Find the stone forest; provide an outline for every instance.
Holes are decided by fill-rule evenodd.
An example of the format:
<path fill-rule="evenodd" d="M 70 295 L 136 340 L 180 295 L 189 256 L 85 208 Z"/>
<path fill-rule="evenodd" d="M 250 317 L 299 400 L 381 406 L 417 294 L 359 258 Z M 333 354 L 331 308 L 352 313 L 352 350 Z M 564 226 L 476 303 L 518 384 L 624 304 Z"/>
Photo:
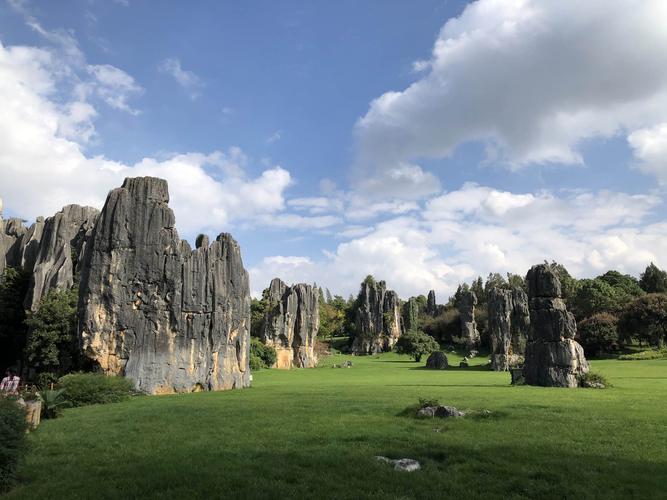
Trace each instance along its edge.
<path fill-rule="evenodd" d="M 369 275 L 360 283 L 358 295 L 346 299 L 317 284 L 286 283 L 277 275 L 258 297 L 251 297 L 248 271 L 244 267 L 241 248 L 231 235 L 223 232 L 212 241 L 200 234 L 193 247 L 179 236 L 166 180 L 139 176 L 110 191 L 102 210 L 72 205 L 27 227 L 21 219 L 0 219 L 0 289 L 2 362 L 21 383 L 4 399 L 25 412 L 24 420 L 41 447 L 48 447 L 53 422 L 73 440 L 78 428 L 103 417 L 127 419 L 123 429 L 143 413 L 155 419 L 154 412 L 181 415 L 186 422 L 203 416 L 205 426 L 228 426 L 258 411 L 258 429 L 273 418 L 294 432 L 282 405 L 306 406 L 304 419 L 318 419 L 321 412 L 344 422 L 340 431 L 323 424 L 306 424 L 312 431 L 321 427 L 338 436 L 332 452 L 344 454 L 347 441 L 355 448 L 353 469 L 365 468 L 398 490 L 415 488 L 407 473 L 435 475 L 454 470 L 468 455 L 481 465 L 483 458 L 461 445 L 491 425 L 520 435 L 539 420 L 562 429 L 601 417 L 590 409 L 600 404 L 602 413 L 618 411 L 610 402 L 615 391 L 631 390 L 623 370 L 630 366 L 630 377 L 644 376 L 632 367 L 654 358 L 646 373 L 664 371 L 667 316 L 667 274 L 651 263 L 639 280 L 612 270 L 597 278 L 576 280 L 557 262 L 535 263 L 524 276 L 494 274 L 460 285 L 455 294 L 439 304 L 435 291 L 403 299 L 383 281 Z M 554 483 L 570 492 L 565 497 L 580 497 L 587 484 L 566 484 L 560 474 L 536 483 L 528 470 L 526 480 L 535 490 L 531 497 L 552 497 Z M 243 437 L 241 464 L 251 460 L 269 437 Z M 364 437 L 398 425 L 397 444 Z M 302 496 L 304 486 L 275 485 L 275 496 Z M 249 398 L 215 398 L 214 392 L 244 388 Z M 165 395 L 208 391 L 209 398 L 167 400 Z M 41 487 L 20 486 L 12 491 L 19 496 L 34 497 Z M 159 424 L 166 440 L 172 431 L 172 417 Z M 572 453 L 572 462 L 588 468 L 588 457 Z M 477 468 L 464 466 L 460 476 L 471 480 Z M 24 465 L 28 473 L 43 462 L 34 457 Z M 270 455 L 300 468 L 300 457 L 282 458 Z M 530 404 L 554 401 L 531 414 Z M 611 424 L 597 426 L 601 440 Z M 446 445 L 447 435 L 455 432 L 462 436 Z M 419 435 L 417 446 L 406 445 L 414 433 Z M 242 495 L 259 496 L 247 484 Z M 215 432 L 210 439 L 225 441 L 225 434 Z M 557 392 L 536 392 L 529 387 L 544 387 Z M 508 449 L 517 464 L 520 449 Z M 541 459 L 547 468 L 550 447 Z M 560 423 L 561 410 L 572 415 Z M 370 404 L 361 410 L 359 396 Z M 228 412 L 215 417 L 218 406 Z M 161 444 L 154 453 L 166 453 Z M 367 495 L 364 485 L 354 486 Z M 338 489 L 327 479 L 327 488 Z"/>

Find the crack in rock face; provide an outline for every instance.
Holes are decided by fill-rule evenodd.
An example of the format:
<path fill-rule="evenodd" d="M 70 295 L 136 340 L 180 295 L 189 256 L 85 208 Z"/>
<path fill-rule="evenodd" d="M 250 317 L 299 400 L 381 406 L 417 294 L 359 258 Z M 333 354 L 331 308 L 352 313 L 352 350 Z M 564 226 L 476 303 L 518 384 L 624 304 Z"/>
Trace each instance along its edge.
<path fill-rule="evenodd" d="M 240 388 L 250 385 L 249 355 L 250 297 L 248 274 L 243 266 L 239 245 L 229 234 L 220 234 L 210 245 L 207 238 L 198 238 L 197 248 L 193 250 L 186 241 L 180 239 L 175 228 L 175 217 L 168 205 L 169 197 L 167 182 L 156 177 L 127 178 L 121 187 L 111 191 L 93 229 L 82 256 L 79 307 L 79 331 L 83 354 L 104 373 L 124 376 L 133 380 L 138 391 L 154 394 Z"/>

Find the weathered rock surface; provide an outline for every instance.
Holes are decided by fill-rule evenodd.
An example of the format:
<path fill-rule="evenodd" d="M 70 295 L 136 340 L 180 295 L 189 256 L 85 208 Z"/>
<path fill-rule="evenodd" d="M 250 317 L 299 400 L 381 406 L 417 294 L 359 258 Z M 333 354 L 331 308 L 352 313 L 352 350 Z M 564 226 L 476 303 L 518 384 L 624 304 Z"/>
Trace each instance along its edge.
<path fill-rule="evenodd" d="M 407 458 L 397 459 L 391 459 L 387 457 L 381 456 L 376 456 L 376 459 L 381 462 L 389 464 L 393 466 L 394 470 L 399 471 L 410 472 L 421 469 L 420 463 L 416 460 Z"/>
<path fill-rule="evenodd" d="M 274 278 L 271 283 L 269 289 L 269 308 L 265 316 L 262 334 L 262 341 L 276 350 L 277 355 L 276 368 L 287 369 L 294 367 L 310 368 L 316 366 L 317 360 L 314 347 L 319 326 L 319 300 L 317 291 L 310 285 L 304 284 L 299 284 L 288 286 L 278 278 Z"/>
<path fill-rule="evenodd" d="M 434 406 L 426 406 L 419 409 L 417 413 L 417 417 L 422 418 L 433 418 L 437 417 L 442 418 L 447 418 L 452 417 L 457 418 L 465 416 L 465 412 L 459 410 L 455 407 L 452 406 L 436 405 Z"/>
<path fill-rule="evenodd" d="M 559 279 L 553 269 L 547 263 L 531 267 L 527 275 L 529 291 L 530 325 L 528 341 L 526 348 L 523 375 L 527 384 L 532 385 L 566 387 L 577 387 L 582 375 L 588 372 L 589 368 L 583 349 L 574 339 L 576 332 L 576 322 L 573 315 L 567 311 L 565 304 L 561 297 L 561 288 Z"/>
<path fill-rule="evenodd" d="M 427 301 L 426 313 L 431 316 L 433 317 L 437 315 L 438 310 L 436 302 L 436 297 L 435 292 L 434 290 L 430 290 L 428 294 Z"/>
<path fill-rule="evenodd" d="M 474 292 L 470 290 L 461 289 L 457 296 L 457 308 L 459 312 L 460 318 L 461 336 L 468 350 L 478 349 L 480 341 L 480 335 L 476 327 L 474 312 L 477 302 L 477 298 Z"/>
<path fill-rule="evenodd" d="M 402 317 L 404 330 L 408 331 L 419 328 L 419 303 L 416 297 L 410 297 L 403 305 L 403 315 Z"/>
<path fill-rule="evenodd" d="M 139 390 L 151 393 L 165 393 L 238 388 L 249 385 L 249 351 L 250 299 L 248 277 L 242 263 L 239 246 L 229 234 L 222 234 L 210 245 L 191 250 L 187 242 L 180 240 L 174 225 L 174 215 L 168 204 L 169 199 L 167 183 L 160 178 L 127 178 L 122 187 L 111 191 L 99 216 L 83 255 L 79 307 L 82 352 L 105 373 L 123 375 L 132 379 Z"/>
<path fill-rule="evenodd" d="M 362 283 L 356 306 L 355 335 L 352 343 L 351 352 L 358 354 L 375 354 L 390 350 L 396 343 L 402 332 L 402 323 L 400 301 L 396 293 L 390 290 L 386 290 L 386 285 L 385 281 L 369 282 Z"/>
<path fill-rule="evenodd" d="M 524 354 L 530 321 L 528 298 L 525 292 L 519 288 L 509 289 L 493 288 L 490 293 L 488 301 L 488 317 L 489 331 L 492 345 L 491 362 L 493 371 L 506 371 L 511 367 L 519 365 Z"/>
<path fill-rule="evenodd" d="M 86 239 L 91 233 L 99 212 L 96 208 L 68 205 L 59 212 L 46 220 L 41 231 L 40 242 L 37 249 L 31 282 L 31 287 L 26 298 L 26 307 L 35 310 L 40 300 L 52 289 L 64 289 L 69 288 L 73 285 L 75 271 L 79 263 Z"/>
<path fill-rule="evenodd" d="M 445 353 L 441 351 L 436 351 L 431 353 L 427 359 L 426 363 L 426 367 L 430 369 L 448 369 L 448 361 L 447 357 Z"/>

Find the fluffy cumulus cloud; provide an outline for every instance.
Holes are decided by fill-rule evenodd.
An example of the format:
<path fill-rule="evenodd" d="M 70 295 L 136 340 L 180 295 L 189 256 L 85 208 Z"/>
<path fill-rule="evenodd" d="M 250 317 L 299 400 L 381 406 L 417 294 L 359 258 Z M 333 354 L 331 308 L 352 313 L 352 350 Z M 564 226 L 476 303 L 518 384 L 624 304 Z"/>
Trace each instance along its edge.
<path fill-rule="evenodd" d="M 404 162 L 425 157 L 445 157 L 459 144 L 469 141 L 484 141 L 498 158 L 515 167 L 531 163 L 580 163 L 582 159 L 577 146 L 585 139 L 631 133 L 647 128 L 643 135 L 634 136 L 639 152 L 649 135 L 659 133 L 653 127 L 667 121 L 667 3 L 662 0 L 564 0 L 549 2 L 534 0 L 480 0 L 469 5 L 459 17 L 450 19 L 441 30 L 429 60 L 414 65 L 422 76 L 405 90 L 387 92 L 372 102 L 369 111 L 356 124 L 360 164 L 392 169 Z M 658 174 L 652 157 L 644 169 Z"/>
<path fill-rule="evenodd" d="M 638 165 L 641 170 L 647 173 L 655 175 L 661 184 L 667 184 L 667 123 L 661 123 L 653 127 L 636 130 L 628 136 L 628 141 L 636 157 L 639 161 Z"/>
<path fill-rule="evenodd" d="M 50 215 L 69 202 L 101 207 L 109 190 L 121 184 L 124 177 L 150 175 L 168 179 L 179 228 L 188 238 L 200 231 L 215 232 L 235 221 L 270 226 L 304 229 L 329 227 L 340 222 L 339 218 L 329 215 L 316 216 L 292 214 L 272 217 L 286 208 L 285 191 L 292 182 L 289 172 L 277 165 L 268 168 L 256 178 L 246 176 L 247 158 L 239 148 L 232 148 L 225 152 L 176 154 L 160 159 L 147 157 L 134 164 L 128 165 L 99 156 L 87 156 L 84 145 L 95 134 L 94 121 L 98 114 L 97 103 L 104 103 L 113 108 L 133 112 L 128 103 L 129 95 L 139 93 L 140 87 L 122 70 L 107 65 L 89 66 L 78 57 L 76 63 L 67 63 L 60 52 L 30 47 L 6 47 L 0 44 L 0 102 L 5 103 L 0 119 L 0 183 L 5 209 L 29 220 L 39 215 Z M 92 77 L 88 82 L 72 76 L 82 65 Z"/>
<path fill-rule="evenodd" d="M 358 227 L 359 232 L 347 234 L 351 239 L 342 243 L 332 252 L 326 252 L 317 260 L 295 256 L 268 257 L 250 269 L 254 290 L 277 276 L 285 276 L 288 280 L 324 283 L 333 290 L 346 294 L 355 293 L 361 280 L 369 273 L 386 280 L 403 298 L 435 289 L 444 301 L 460 283 L 493 272 L 524 274 L 530 266 L 545 259 L 554 259 L 562 263 L 576 276 L 594 276 L 612 268 L 638 275 L 650 261 L 667 267 L 667 222 L 649 223 L 664 207 L 662 198 L 654 195 L 634 195 L 605 191 L 579 191 L 515 193 L 467 183 L 458 190 L 444 193 L 429 200 L 419 212 L 392 218 L 368 228 Z"/>

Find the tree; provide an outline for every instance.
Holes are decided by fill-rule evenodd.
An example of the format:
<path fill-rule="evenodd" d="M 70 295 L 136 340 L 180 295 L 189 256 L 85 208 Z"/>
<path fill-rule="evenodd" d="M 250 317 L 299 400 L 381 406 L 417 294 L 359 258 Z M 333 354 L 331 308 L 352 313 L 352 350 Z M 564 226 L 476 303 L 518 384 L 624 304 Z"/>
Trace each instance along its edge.
<path fill-rule="evenodd" d="M 474 292 L 477 298 L 479 303 L 486 303 L 486 296 L 484 284 L 480 275 L 477 279 L 472 282 L 470 286 L 470 290 Z"/>
<path fill-rule="evenodd" d="M 552 260 L 551 267 L 557 275 L 561 284 L 561 288 L 562 296 L 568 306 L 570 306 L 570 301 L 575 295 L 578 283 L 576 279 L 572 277 L 564 266 Z"/>
<path fill-rule="evenodd" d="M 319 329 L 318 336 L 325 339 L 344 335 L 345 331 L 346 308 L 346 304 L 342 297 L 338 296 L 329 303 L 320 304 L 319 313 L 320 324 Z"/>
<path fill-rule="evenodd" d="M 618 291 L 629 297 L 637 297 L 645 294 L 644 290 L 640 287 L 639 282 L 636 278 L 630 275 L 621 273 L 614 270 L 610 270 L 597 278 L 604 281 L 613 287 Z"/>
<path fill-rule="evenodd" d="M 23 302 L 29 287 L 30 277 L 29 273 L 20 268 L 7 267 L 0 278 L 0 366 L 7 367 L 15 364 L 22 359 L 25 346 L 27 329 L 25 323 L 26 316 Z"/>
<path fill-rule="evenodd" d="M 433 337 L 426 335 L 423 331 L 417 330 L 410 330 L 401 336 L 398 340 L 395 346 L 395 351 L 399 354 L 403 354 L 413 356 L 416 362 L 420 362 L 422 357 L 440 349 L 440 347 Z"/>
<path fill-rule="evenodd" d="M 667 293 L 667 272 L 658 268 L 652 261 L 651 263 L 641 275 L 639 282 L 640 287 L 647 293 Z"/>
<path fill-rule="evenodd" d="M 28 328 L 28 338 L 26 348 L 27 359 L 30 366 L 39 374 L 61 375 L 72 369 L 78 362 L 77 322 L 76 311 L 78 292 L 76 288 L 65 290 L 52 290 L 41 300 L 37 312 L 29 312 L 25 322 Z"/>
<path fill-rule="evenodd" d="M 269 302 L 268 298 L 269 292 L 269 287 L 263 290 L 262 299 L 251 299 L 251 336 L 255 337 L 259 337 L 261 336 L 265 315 L 269 307 Z"/>
<path fill-rule="evenodd" d="M 518 288 L 522 289 L 527 292 L 527 287 L 526 282 L 524 277 L 520 275 L 507 272 L 507 282 L 510 288 Z"/>
<path fill-rule="evenodd" d="M 647 294 L 637 299 L 628 305 L 621 316 L 619 323 L 619 331 L 624 341 L 635 339 L 641 343 L 645 342 L 659 347 L 667 337 L 667 295 L 663 294 Z"/>
<path fill-rule="evenodd" d="M 503 276 L 498 273 L 489 273 L 486 280 L 484 287 L 484 291 L 481 297 L 478 295 L 478 301 L 482 304 L 486 303 L 492 289 L 497 288 L 507 288 L 508 285 Z"/>
<path fill-rule="evenodd" d="M 569 305 L 576 317 L 581 318 L 586 318 L 598 313 L 607 312 L 614 313 L 618 312 L 623 308 L 624 304 L 625 295 L 609 284 L 605 281 L 599 278 L 593 279 L 583 279 L 579 281 L 575 294 L 571 299 Z"/>
<path fill-rule="evenodd" d="M 610 352 L 618 347 L 618 334 L 617 330 L 618 318 L 611 314 L 602 312 L 594 315 L 578 323 L 578 328 L 579 342 L 584 348 L 587 354 L 595 356 L 605 352 Z"/>

